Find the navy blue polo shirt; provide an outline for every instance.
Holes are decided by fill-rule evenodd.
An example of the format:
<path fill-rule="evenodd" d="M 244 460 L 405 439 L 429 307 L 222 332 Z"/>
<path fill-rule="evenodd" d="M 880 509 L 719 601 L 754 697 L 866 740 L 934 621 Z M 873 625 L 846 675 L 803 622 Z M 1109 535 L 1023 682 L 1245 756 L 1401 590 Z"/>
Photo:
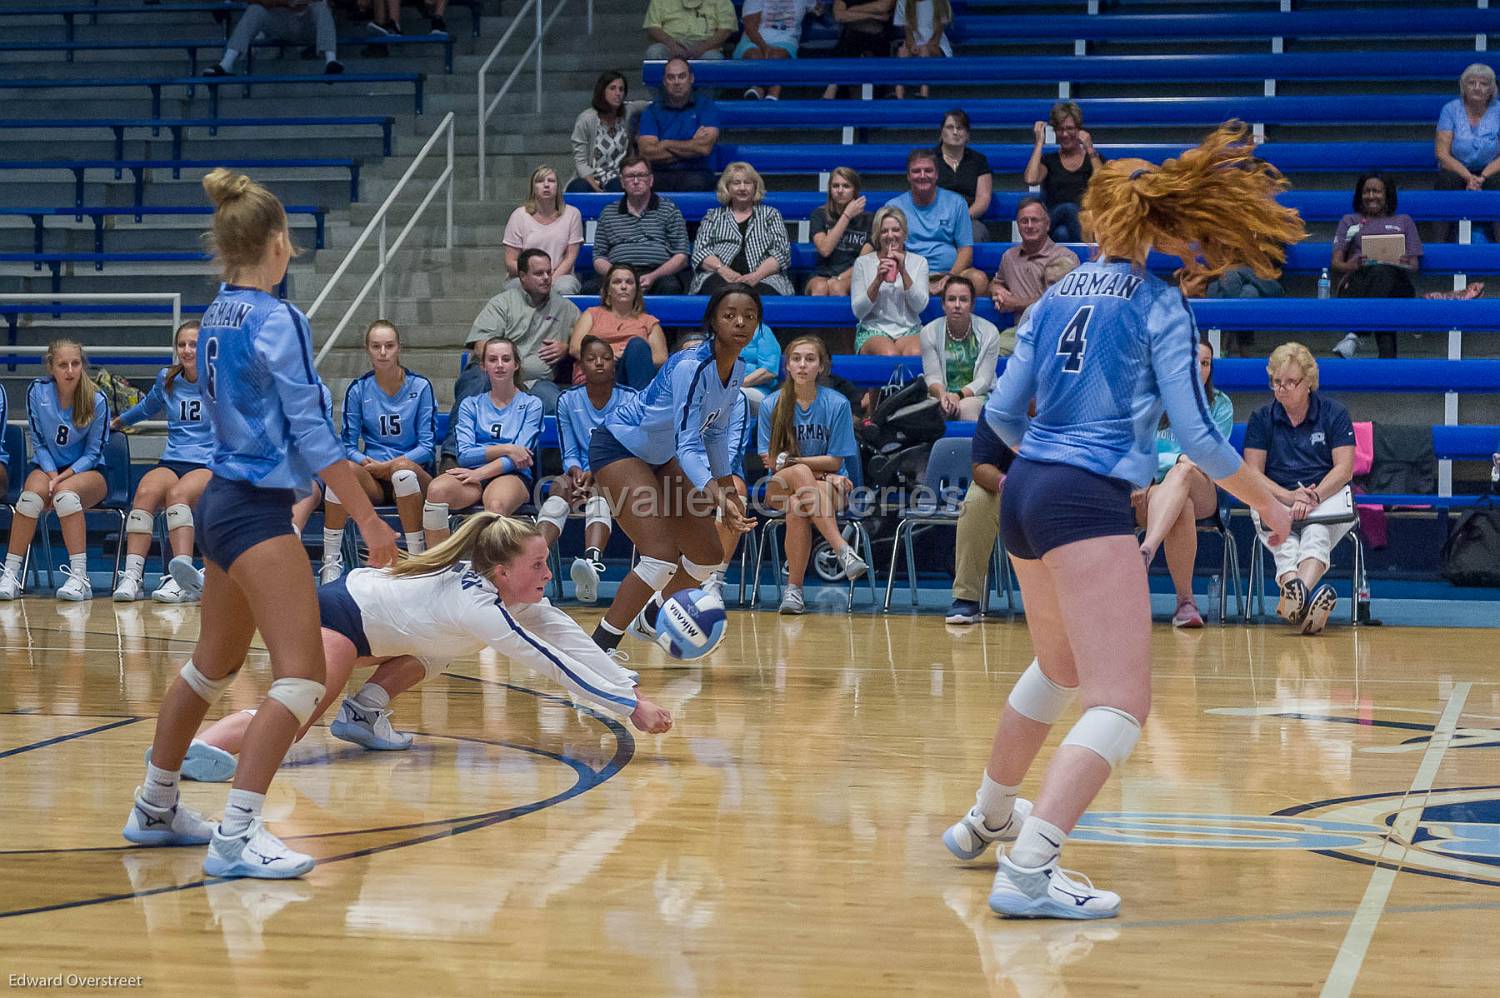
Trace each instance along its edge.
<path fill-rule="evenodd" d="M 642 112 L 639 119 L 639 135 L 654 136 L 662 140 L 687 141 L 693 139 L 700 127 L 720 128 L 719 110 L 712 99 L 696 92 L 693 99 L 683 107 L 673 108 L 658 100 L 651 103 Z M 705 171 L 712 169 L 708 156 L 653 164 L 656 171 L 673 171 L 682 170 Z"/>
<path fill-rule="evenodd" d="M 971 446 L 971 465 L 987 464 L 998 467 L 1002 473 L 1007 473 L 1015 455 L 1008 446 L 999 438 L 986 419 L 981 416 L 977 423 Z"/>
<path fill-rule="evenodd" d="M 1244 442 L 1245 449 L 1259 449 L 1267 452 L 1265 472 L 1272 481 L 1289 491 L 1301 485 L 1313 486 L 1323 479 L 1333 468 L 1333 448 L 1355 445 L 1354 431 L 1348 411 L 1341 403 L 1313 392 L 1309 396 L 1308 413 L 1302 422 L 1294 428 L 1281 402 L 1273 401 L 1255 411 L 1250 418 Z"/>

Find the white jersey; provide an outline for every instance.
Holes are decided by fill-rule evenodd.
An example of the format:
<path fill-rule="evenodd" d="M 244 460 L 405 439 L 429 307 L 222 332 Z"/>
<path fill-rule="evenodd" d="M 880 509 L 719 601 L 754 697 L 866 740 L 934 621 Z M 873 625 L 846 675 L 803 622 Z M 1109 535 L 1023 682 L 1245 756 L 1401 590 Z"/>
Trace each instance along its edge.
<path fill-rule="evenodd" d="M 579 702 L 626 719 L 636 710 L 635 687 L 639 678 L 601 650 L 573 619 L 546 600 L 513 608 L 504 604 L 494 586 L 462 561 L 449 570 L 428 576 L 396 577 L 382 569 L 362 568 L 348 573 L 346 585 L 360 611 L 372 657 L 413 656 L 426 662 L 431 670 L 488 647 L 558 681 Z"/>

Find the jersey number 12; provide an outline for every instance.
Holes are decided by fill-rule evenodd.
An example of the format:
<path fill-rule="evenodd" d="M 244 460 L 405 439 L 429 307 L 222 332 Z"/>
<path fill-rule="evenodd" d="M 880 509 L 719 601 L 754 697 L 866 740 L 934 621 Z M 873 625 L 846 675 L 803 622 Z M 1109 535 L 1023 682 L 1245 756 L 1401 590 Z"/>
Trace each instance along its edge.
<path fill-rule="evenodd" d="M 1066 358 L 1061 369 L 1066 373 L 1080 373 L 1086 352 L 1087 330 L 1094 309 L 1094 305 L 1084 305 L 1079 308 L 1069 320 L 1059 338 L 1056 354 Z"/>

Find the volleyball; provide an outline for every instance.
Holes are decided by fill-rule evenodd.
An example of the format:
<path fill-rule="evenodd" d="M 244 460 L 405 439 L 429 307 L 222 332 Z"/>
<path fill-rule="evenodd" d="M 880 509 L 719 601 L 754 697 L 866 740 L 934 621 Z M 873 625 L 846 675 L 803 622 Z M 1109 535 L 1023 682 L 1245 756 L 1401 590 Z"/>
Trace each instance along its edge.
<path fill-rule="evenodd" d="M 677 593 L 666 600 L 659 613 L 657 623 L 657 644 L 671 656 L 683 661 L 694 661 L 705 657 L 715 649 L 723 638 L 727 625 L 727 616 L 722 598 L 718 594 L 695 588 Z"/>

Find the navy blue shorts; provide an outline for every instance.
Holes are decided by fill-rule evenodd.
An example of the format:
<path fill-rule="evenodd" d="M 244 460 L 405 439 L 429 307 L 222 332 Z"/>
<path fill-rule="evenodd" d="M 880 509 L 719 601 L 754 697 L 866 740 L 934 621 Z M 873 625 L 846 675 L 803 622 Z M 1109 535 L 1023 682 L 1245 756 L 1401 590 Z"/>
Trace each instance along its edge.
<path fill-rule="evenodd" d="M 198 505 L 196 538 L 199 549 L 207 561 L 211 561 L 227 572 L 240 555 L 261 542 L 284 535 L 293 535 L 291 512 L 295 494 L 289 489 L 262 489 L 245 482 L 221 478 L 216 475 L 207 486 Z"/>
<path fill-rule="evenodd" d="M 1134 536 L 1135 518 L 1130 499 L 1133 486 L 1122 480 L 1110 478 L 1067 464 L 1038 462 L 1016 457 L 1004 481 L 999 528 L 1008 554 L 1032 561 L 1054 549 L 1080 540 L 1117 535 Z"/>
<path fill-rule="evenodd" d="M 617 461 L 639 457 L 631 451 L 610 432 L 602 426 L 595 429 L 591 435 L 588 453 L 589 470 L 596 475 L 605 467 Z"/>
<path fill-rule="evenodd" d="M 181 478 L 194 471 L 208 469 L 208 465 L 191 462 L 160 460 L 154 468 L 164 468 L 172 472 Z"/>
<path fill-rule="evenodd" d="M 347 576 L 342 576 L 338 579 L 319 587 L 317 592 L 321 627 L 331 630 L 348 638 L 353 644 L 359 657 L 371 657 L 371 651 L 363 626 L 362 613 L 347 587 Z"/>

